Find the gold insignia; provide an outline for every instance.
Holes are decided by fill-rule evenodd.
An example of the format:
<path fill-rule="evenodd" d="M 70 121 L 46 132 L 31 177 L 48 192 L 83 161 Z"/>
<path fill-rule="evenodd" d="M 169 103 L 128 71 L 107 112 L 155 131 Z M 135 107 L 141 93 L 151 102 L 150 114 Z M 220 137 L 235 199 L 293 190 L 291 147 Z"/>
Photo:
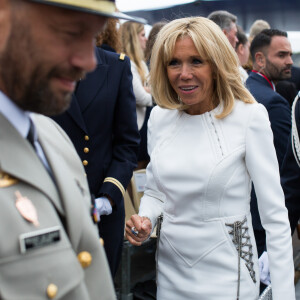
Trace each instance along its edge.
<path fill-rule="evenodd" d="M 1 171 L 0 172 L 0 188 L 8 187 L 18 183 L 18 180 L 5 173 Z"/>
<path fill-rule="evenodd" d="M 119 60 L 124 60 L 125 58 L 125 54 L 124 53 L 120 53 Z"/>

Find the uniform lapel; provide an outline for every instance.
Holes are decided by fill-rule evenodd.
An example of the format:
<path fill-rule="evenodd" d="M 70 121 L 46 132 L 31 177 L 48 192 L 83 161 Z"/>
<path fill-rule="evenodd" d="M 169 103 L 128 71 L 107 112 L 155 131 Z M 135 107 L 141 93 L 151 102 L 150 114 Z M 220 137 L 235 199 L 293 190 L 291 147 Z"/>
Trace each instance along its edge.
<path fill-rule="evenodd" d="M 73 94 L 71 104 L 67 112 L 71 117 L 76 124 L 87 134 L 88 134 L 86 126 L 80 109 L 77 98 L 75 94 Z"/>
<path fill-rule="evenodd" d="M 87 74 L 86 79 L 80 81 L 77 88 L 76 93 L 75 92 L 82 114 L 90 104 L 96 97 L 99 91 L 107 81 L 107 75 L 109 67 L 106 63 L 102 58 L 101 53 L 102 49 L 96 48 L 95 52 L 98 63 L 96 69 L 92 72 Z"/>
<path fill-rule="evenodd" d="M 72 165 L 75 163 L 72 159 L 72 153 L 68 153 L 68 150 L 66 149 L 67 154 L 63 157 L 57 148 L 61 146 L 59 140 L 53 141 L 53 137 L 57 135 L 57 129 L 53 132 L 50 127 L 42 124 L 38 118 L 35 118 L 35 123 L 39 124 L 38 129 L 39 141 L 44 151 L 56 182 L 56 185 L 63 203 L 66 219 L 68 234 L 73 245 L 77 247 L 81 233 L 82 227 L 81 223 L 82 207 L 75 206 L 72 200 L 82 196 L 80 193 L 82 192 L 79 179 L 77 179 L 78 173 Z M 76 155 L 75 149 L 74 152 Z"/>
<path fill-rule="evenodd" d="M 26 141 L 4 116 L 0 112 L 0 169 L 4 172 L 21 181 L 29 184 L 46 195 L 53 203 L 58 211 L 63 215 L 64 213 L 55 185 L 49 174 L 32 147 L 27 140 Z"/>

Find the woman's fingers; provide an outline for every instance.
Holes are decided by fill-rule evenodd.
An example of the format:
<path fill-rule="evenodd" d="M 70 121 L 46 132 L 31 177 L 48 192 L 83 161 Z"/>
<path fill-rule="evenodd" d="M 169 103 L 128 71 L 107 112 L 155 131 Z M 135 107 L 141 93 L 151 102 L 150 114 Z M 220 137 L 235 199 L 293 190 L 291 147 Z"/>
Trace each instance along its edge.
<path fill-rule="evenodd" d="M 137 216 L 139 215 L 133 215 L 126 223 L 125 232 L 126 230 L 126 237 L 128 241 L 134 245 L 140 246 L 143 241 L 144 241 L 148 238 L 151 232 L 151 228 L 152 228 L 150 220 L 148 218 Z"/>

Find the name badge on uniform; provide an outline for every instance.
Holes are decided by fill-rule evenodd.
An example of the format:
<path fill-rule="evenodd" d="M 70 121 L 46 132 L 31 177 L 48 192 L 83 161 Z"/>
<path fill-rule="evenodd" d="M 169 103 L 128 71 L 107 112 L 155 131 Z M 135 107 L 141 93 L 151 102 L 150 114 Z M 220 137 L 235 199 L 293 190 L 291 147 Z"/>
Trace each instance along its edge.
<path fill-rule="evenodd" d="M 54 227 L 48 228 L 27 233 L 21 234 L 19 238 L 20 242 L 20 249 L 21 253 L 25 253 L 28 251 L 38 248 L 50 245 L 60 241 L 61 237 L 61 228 L 60 226 L 56 226 Z"/>

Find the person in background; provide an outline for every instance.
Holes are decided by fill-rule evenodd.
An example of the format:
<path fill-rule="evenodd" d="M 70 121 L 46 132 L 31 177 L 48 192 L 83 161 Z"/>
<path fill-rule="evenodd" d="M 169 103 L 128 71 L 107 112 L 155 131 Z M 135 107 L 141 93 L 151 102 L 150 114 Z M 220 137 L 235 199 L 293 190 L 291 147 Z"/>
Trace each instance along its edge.
<path fill-rule="evenodd" d="M 72 94 L 76 86 L 76 82 L 97 66 L 94 51 L 94 36 L 104 28 L 108 16 L 121 17 L 115 11 L 115 1 L 92 1 L 79 0 L 75 1 L 51 0 L 0 0 L 0 66 L 0 199 L 1 203 L 0 218 L 0 237 L 1 241 L 0 262 L 1 283 L 0 288 L 0 299 L 7 299 L 110 300 L 116 299 L 112 281 L 104 251 L 100 243 L 96 228 L 91 221 L 91 197 L 82 164 L 70 140 L 62 129 L 48 117 L 61 113 L 69 107 Z"/>
<path fill-rule="evenodd" d="M 240 65 L 239 67 L 241 78 L 244 84 L 245 84 L 246 81 L 248 77 L 248 73 L 247 72 L 243 67 L 248 62 L 250 51 L 250 44 L 246 35 L 240 26 L 238 26 L 237 36 L 238 42 L 237 42 L 235 50 L 238 56 L 239 61 Z"/>
<path fill-rule="evenodd" d="M 261 32 L 261 31 L 265 29 L 269 29 L 271 28 L 270 24 L 266 21 L 261 19 L 257 19 L 259 20 L 254 21 L 250 28 L 249 33 L 249 39 L 250 43 L 251 43 L 255 36 Z"/>
<path fill-rule="evenodd" d="M 298 91 L 294 82 L 292 82 L 289 80 L 281 80 L 276 83 L 276 92 L 279 94 L 288 101 L 288 102 L 291 108 L 293 103 L 293 102 L 295 98 L 298 93 Z"/>
<path fill-rule="evenodd" d="M 291 69 L 291 78 L 287 80 L 290 81 L 294 83 L 297 90 L 298 91 L 300 91 L 300 67 L 298 66 L 293 65 Z"/>
<path fill-rule="evenodd" d="M 161 29 L 154 44 L 150 72 L 150 82 L 157 106 L 153 108 L 149 121 L 148 147 L 151 158 L 146 174 L 147 178 L 146 187 L 138 215 L 134 215 L 126 222 L 126 237 L 134 245 L 139 245 L 148 238 L 157 223 L 157 218 L 163 213 L 163 218 L 158 236 L 157 267 L 158 300 L 198 300 L 233 299 L 254 300 L 259 298 L 259 277 L 258 260 L 251 220 L 250 205 L 251 182 L 255 182 L 262 222 L 266 230 L 274 300 L 295 300 L 293 256 L 289 222 L 279 175 L 278 165 L 268 115 L 264 106 L 256 102 L 239 77 L 239 66 L 234 49 L 218 26 L 207 18 L 197 17 L 173 20 Z"/>
<path fill-rule="evenodd" d="M 234 49 L 236 48 L 236 43 L 238 42 L 237 33 L 237 17 L 227 11 L 221 10 L 217 11 L 215 11 L 209 14 L 207 18 L 211 20 L 217 24 L 221 29 L 227 38 Z"/>
<path fill-rule="evenodd" d="M 265 29 L 269 29 L 271 28 L 268 22 L 264 20 L 258 19 L 251 25 L 249 35 L 248 40 L 250 43 L 250 45 L 255 36 L 263 30 Z M 253 67 L 253 63 L 251 55 L 249 55 L 248 62 L 243 66 L 244 68 L 248 73 L 252 71 Z"/>
<path fill-rule="evenodd" d="M 114 18 L 108 18 L 108 20 L 104 31 L 100 32 L 96 37 L 96 46 L 108 51 L 119 53 L 121 53 L 122 47 L 120 29 L 119 31 L 120 22 L 118 19 Z"/>
<path fill-rule="evenodd" d="M 266 29 L 256 35 L 251 44 L 250 50 L 253 62 L 253 70 L 250 74 L 246 82 L 247 87 L 257 101 L 265 106 L 267 110 L 273 134 L 277 160 L 280 169 L 285 154 L 291 125 L 290 108 L 288 101 L 276 92 L 275 85 L 278 81 L 288 79 L 291 75 L 291 67 L 293 62 L 291 57 L 292 53 L 290 42 L 287 37 L 287 33 L 276 29 Z M 254 184 L 251 194 L 251 206 L 252 220 L 258 252 L 261 264 L 267 266 L 267 256 L 265 251 L 269 249 L 266 244 L 266 232 L 261 221 L 261 210 L 259 210 L 257 199 L 257 192 Z M 262 279 L 262 283 L 269 284 L 269 279 Z"/>
<path fill-rule="evenodd" d="M 129 58 L 124 55 L 106 51 L 98 47 L 95 50 L 97 61 L 97 68 L 78 83 L 69 109 L 61 115 L 54 117 L 55 121 L 66 131 L 73 143 L 83 163 L 87 177 L 91 194 L 95 196 L 95 202 L 98 213 L 97 219 L 99 234 L 104 241 L 104 246 L 113 278 L 117 271 L 121 256 L 124 237 L 125 212 L 124 207 L 124 195 L 133 173 L 137 165 L 137 157 L 140 139 L 137 124 L 135 101 L 132 85 L 132 76 Z M 118 47 L 118 35 L 115 21 L 111 18 L 104 32 L 96 37 L 97 43 L 103 45 L 104 36 L 111 34 L 105 47 Z"/>
<path fill-rule="evenodd" d="M 133 89 L 136 100 L 136 108 L 138 129 L 139 129 L 141 138 L 140 147 L 138 158 L 138 170 L 146 167 L 149 161 L 149 156 L 147 152 L 147 130 L 146 107 L 152 107 L 153 103 L 152 99 L 151 90 L 147 82 L 147 78 L 149 71 L 144 59 L 144 53 L 146 46 L 147 39 L 145 35 L 144 25 L 134 22 L 129 21 L 121 24 L 122 45 L 124 53 L 131 59 L 131 69 L 133 77 Z"/>
<path fill-rule="evenodd" d="M 155 42 L 157 35 L 163 26 L 167 24 L 167 22 L 166 21 L 162 21 L 160 22 L 154 23 L 149 34 L 146 44 L 146 47 L 144 52 L 145 54 L 145 60 L 149 69 L 150 66 L 150 62 L 152 51 L 153 46 Z"/>
<path fill-rule="evenodd" d="M 281 169 L 281 181 L 282 185 L 285 195 L 286 205 L 288 210 L 291 229 L 292 233 L 293 233 L 298 223 L 300 216 L 300 207 L 299 203 L 300 195 L 300 144 L 299 140 L 300 128 L 300 108 L 299 95 L 298 93 L 292 106 L 292 127 L 290 137 L 288 141 L 287 150 L 285 155 L 283 161 Z"/>

